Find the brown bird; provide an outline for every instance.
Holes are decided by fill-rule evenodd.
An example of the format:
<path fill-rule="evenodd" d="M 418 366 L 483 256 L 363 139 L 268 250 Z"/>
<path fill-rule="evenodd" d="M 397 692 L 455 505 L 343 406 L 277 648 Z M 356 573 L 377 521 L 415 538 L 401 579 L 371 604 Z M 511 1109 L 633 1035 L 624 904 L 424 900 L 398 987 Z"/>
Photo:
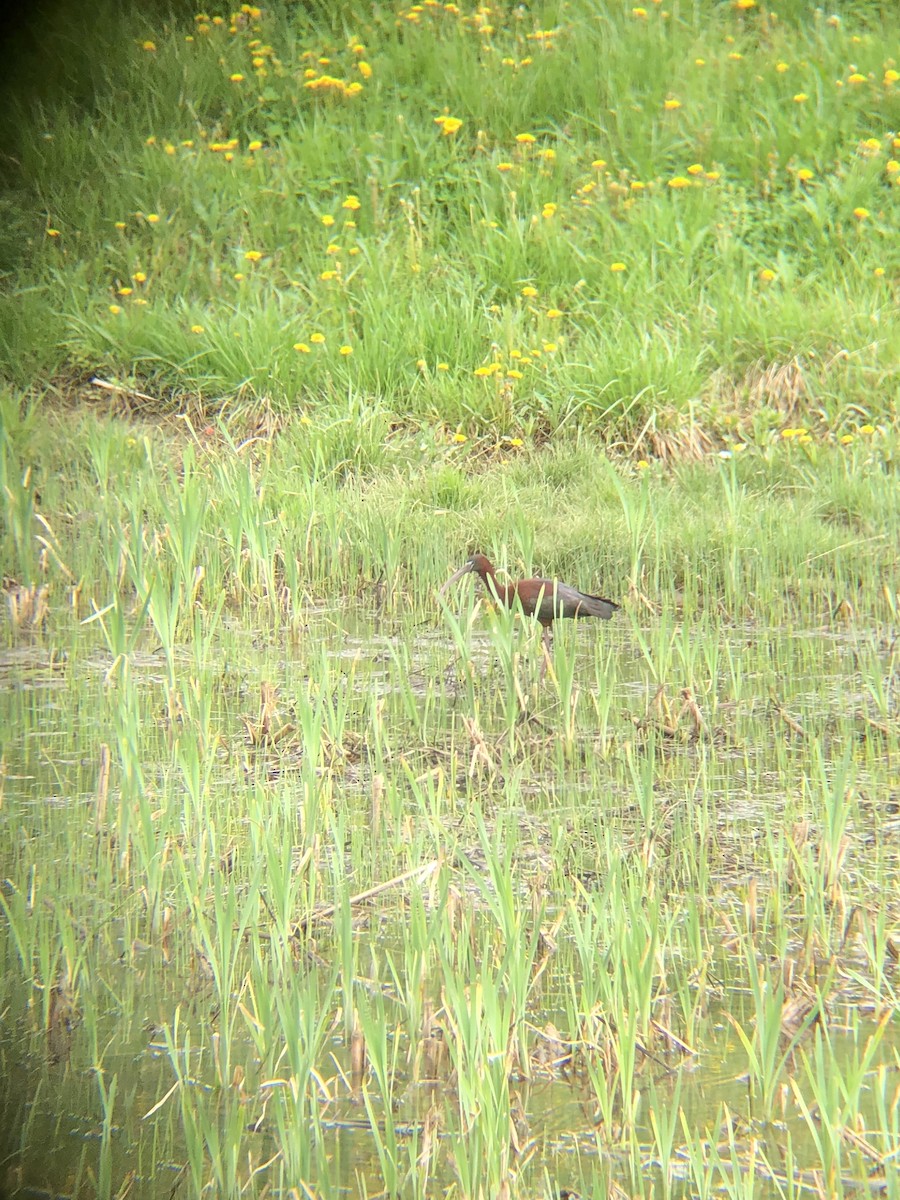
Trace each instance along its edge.
<path fill-rule="evenodd" d="M 542 643 L 546 656 L 550 643 L 550 627 L 556 618 L 599 617 L 607 621 L 620 606 L 602 597 L 585 593 L 556 579 L 534 578 L 507 584 L 499 584 L 493 564 L 481 553 L 471 556 L 463 566 L 452 575 L 442 587 L 439 594 L 443 594 L 452 583 L 470 572 L 478 575 L 492 597 L 507 607 L 512 609 L 518 603 L 525 615 L 536 617 L 542 627 Z M 546 657 L 542 673 L 546 667 Z"/>

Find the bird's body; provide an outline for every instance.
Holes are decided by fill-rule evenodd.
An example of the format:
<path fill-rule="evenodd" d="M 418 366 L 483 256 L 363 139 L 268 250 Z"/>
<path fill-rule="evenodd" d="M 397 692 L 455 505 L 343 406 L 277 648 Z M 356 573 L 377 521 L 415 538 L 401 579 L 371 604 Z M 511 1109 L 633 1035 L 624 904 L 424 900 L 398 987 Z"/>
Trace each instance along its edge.
<path fill-rule="evenodd" d="M 549 645 L 550 627 L 555 619 L 565 618 L 597 617 L 609 620 L 620 605 L 602 597 L 586 593 L 555 579 L 535 578 L 504 584 L 498 582 L 494 567 L 484 554 L 474 554 L 441 588 L 442 593 L 456 580 L 469 573 L 478 575 L 491 595 L 508 608 L 520 606 L 525 615 L 534 616 L 543 627 L 543 641 L 545 648 Z"/>

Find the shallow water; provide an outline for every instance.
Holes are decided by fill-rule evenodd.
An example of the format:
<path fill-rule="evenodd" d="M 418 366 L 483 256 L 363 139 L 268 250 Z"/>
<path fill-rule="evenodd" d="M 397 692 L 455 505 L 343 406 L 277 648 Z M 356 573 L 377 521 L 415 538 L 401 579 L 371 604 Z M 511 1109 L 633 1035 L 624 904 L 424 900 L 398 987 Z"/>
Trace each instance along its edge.
<path fill-rule="evenodd" d="M 509 852 L 508 917 L 523 936 L 539 926 L 553 942 L 546 973 L 514 1020 L 529 1060 L 486 1056 L 480 1070 L 500 1090 L 499 1121 L 520 1117 L 509 1155 L 512 1186 L 525 1192 L 634 1190 L 691 1193 L 752 1171 L 754 1195 L 813 1185 L 816 1174 L 896 1195 L 898 1033 L 896 1023 L 896 966 L 890 959 L 900 918 L 900 789 L 897 779 L 896 675 L 892 657 L 869 631 L 719 629 L 719 667 L 661 642 L 649 655 L 629 626 L 565 628 L 547 681 L 528 631 L 479 619 L 469 639 L 469 671 L 440 626 L 412 627 L 343 606 L 306 612 L 303 627 L 262 637 L 228 629 L 203 663 L 188 644 L 168 658 L 147 640 L 124 667 L 79 631 L 62 650 L 36 639 L 0 653 L 3 765 L 0 852 L 5 910 L 0 975 L 3 1159 L 0 1189 L 28 1194 L 169 1196 L 198 1189 L 288 1192 L 303 1180 L 317 1195 L 381 1193 L 387 1182 L 373 1127 L 396 1135 L 402 1191 L 466 1190 L 458 1151 L 483 1133 L 448 1055 L 432 1081 L 423 1078 L 416 1015 L 427 1000 L 440 1040 L 462 1037 L 435 945 L 472 940 L 472 989 L 482 969 L 512 992 L 516 950 L 489 854 Z M 775 1007 L 803 997 L 823 1014 L 817 1030 L 796 1028 L 754 1080 L 743 1035 L 764 1055 L 751 963 Z M 824 1098 L 822 1073 L 865 1081 L 831 1118 L 877 1149 L 878 1161 L 845 1139 L 845 1157 L 825 1163 L 807 1107 Z M 354 1081 L 346 997 L 374 1006 L 390 1058 L 390 1098 L 370 1070 Z M 599 976 L 588 986 L 570 926 L 621 870 L 626 901 L 619 924 L 595 934 Z M 324 1021 L 302 1104 L 282 1100 L 303 1072 L 289 1031 L 315 1015 Z M 642 894 L 628 891 L 629 872 L 639 875 L 660 940 L 618 980 L 630 944 L 641 945 Z M 881 662 L 893 710 L 884 724 L 857 663 Z M 561 1063 L 542 1061 L 548 1021 L 560 1032 Z M 431 1112 L 440 1114 L 427 1172 L 422 1157 Z M 286 941 L 278 933 L 277 910 L 305 932 Z M 669 1143 L 660 1137 L 659 1114 L 680 1111 Z M 402 878 L 412 867 L 434 861 L 432 882 Z M 625 1090 L 619 1060 L 629 1045 L 636 1058 Z M 679 692 L 688 686 L 704 722 L 699 728 Z M 100 745 L 110 747 L 110 782 L 102 785 Z M 263 683 L 278 687 L 268 714 L 260 698 Z M 349 912 L 341 902 L 387 884 Z M 271 1019 L 279 995 L 300 1007 Z M 237 927 L 235 948 L 216 955 Z"/>

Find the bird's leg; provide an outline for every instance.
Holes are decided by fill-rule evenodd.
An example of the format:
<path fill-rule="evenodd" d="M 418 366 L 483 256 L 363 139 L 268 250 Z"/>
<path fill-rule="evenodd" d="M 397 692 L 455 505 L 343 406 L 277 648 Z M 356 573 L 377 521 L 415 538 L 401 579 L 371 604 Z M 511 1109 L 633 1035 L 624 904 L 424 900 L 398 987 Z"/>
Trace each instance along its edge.
<path fill-rule="evenodd" d="M 544 626 L 542 632 L 542 664 L 539 679 L 542 684 L 550 661 L 551 638 L 550 626 Z"/>

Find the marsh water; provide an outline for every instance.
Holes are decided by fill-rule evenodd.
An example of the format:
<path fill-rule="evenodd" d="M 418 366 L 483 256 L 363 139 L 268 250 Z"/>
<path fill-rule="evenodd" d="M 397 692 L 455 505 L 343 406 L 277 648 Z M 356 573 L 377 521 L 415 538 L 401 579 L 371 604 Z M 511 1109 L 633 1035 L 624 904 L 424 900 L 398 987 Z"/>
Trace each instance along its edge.
<path fill-rule="evenodd" d="M 636 626 L 562 630 L 545 680 L 534 630 L 479 615 L 464 628 L 466 656 L 441 625 L 365 615 L 352 605 L 307 611 L 303 624 L 256 638 L 226 624 L 203 658 L 188 642 L 167 655 L 148 636 L 118 658 L 80 626 L 65 637 L 13 630 L 0 659 L 3 741 L 0 834 L 3 910 L 0 1047 L 0 1192 L 37 1196 L 243 1194 L 473 1194 L 462 1151 L 496 1160 L 526 1194 L 697 1193 L 705 1187 L 758 1195 L 872 1189 L 896 1196 L 900 1039 L 895 1018 L 900 907 L 900 792 L 896 775 L 896 659 L 889 641 L 848 624 L 801 628 L 723 627 L 714 653 L 675 623 L 650 647 Z M 500 1024 L 485 995 L 463 1012 L 477 991 L 518 997 Z"/>

